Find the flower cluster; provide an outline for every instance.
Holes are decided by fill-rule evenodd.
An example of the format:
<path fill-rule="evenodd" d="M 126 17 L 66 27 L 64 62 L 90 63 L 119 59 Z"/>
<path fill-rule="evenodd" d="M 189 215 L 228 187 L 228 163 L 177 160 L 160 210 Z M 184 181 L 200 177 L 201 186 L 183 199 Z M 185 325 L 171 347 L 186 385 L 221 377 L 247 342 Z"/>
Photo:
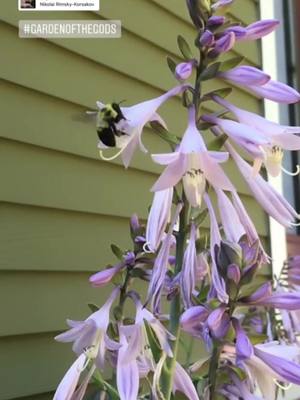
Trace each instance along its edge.
<path fill-rule="evenodd" d="M 58 341 L 71 342 L 77 358 L 59 385 L 54 398 L 58 400 L 80 400 L 89 389 L 103 394 L 103 398 L 127 400 L 160 398 L 168 400 L 179 391 L 192 400 L 237 399 L 276 399 L 277 386 L 282 387 L 290 383 L 300 384 L 299 348 L 295 331 L 300 332 L 300 291 L 300 261 L 297 257 L 288 261 L 276 283 L 258 275 L 261 267 L 270 263 L 270 258 L 234 185 L 222 166 L 232 160 L 260 206 L 281 225 L 287 227 L 297 223 L 300 214 L 259 174 L 263 167 L 274 178 L 284 170 L 282 166 L 283 150 L 300 150 L 300 128 L 280 125 L 238 107 L 226 99 L 233 88 L 223 88 L 205 93 L 201 82 L 214 79 L 243 87 L 261 97 L 280 103 L 294 103 L 300 101 L 300 94 L 292 88 L 274 80 L 266 73 L 252 66 L 242 65 L 242 57 L 222 61 L 222 56 L 230 51 L 237 42 L 257 40 L 272 32 L 279 24 L 276 20 L 257 21 L 247 26 L 233 24 L 223 14 L 234 0 L 187 0 L 187 6 L 195 28 L 195 44 L 201 58 L 196 60 L 188 43 L 182 36 L 178 36 L 178 45 L 184 59 L 179 64 L 168 57 L 168 64 L 178 84 L 159 97 L 128 107 L 97 102 L 97 131 L 101 159 L 108 161 L 121 156 L 124 166 L 128 167 L 137 148 L 147 153 L 141 139 L 146 124 L 152 127 L 153 134 L 170 144 L 170 153 L 151 154 L 152 160 L 164 169 L 152 187 L 153 199 L 146 224 L 142 224 L 135 214 L 129 223 L 133 249 L 123 250 L 112 244 L 112 250 L 119 262 L 89 277 L 91 285 L 96 288 L 111 284 L 115 287 L 102 307 L 91 305 L 93 313 L 83 321 L 67 321 L 71 329 L 55 337 Z M 181 96 L 187 115 L 186 129 L 180 137 L 170 133 L 157 110 L 173 96 Z M 193 342 L 207 350 L 207 358 L 197 360 L 189 349 L 185 364 L 180 363 L 178 354 L 183 332 Z M 201 107 L 207 101 L 213 102 L 218 112 L 203 115 Z M 237 146 L 247 152 L 247 161 L 238 154 Z M 203 135 L 205 129 L 212 138 L 206 142 Z M 107 371 L 112 368 L 112 378 L 107 378 Z M 108 155 L 112 148 L 118 149 L 114 155 Z M 189 82 L 195 78 L 195 85 Z"/>

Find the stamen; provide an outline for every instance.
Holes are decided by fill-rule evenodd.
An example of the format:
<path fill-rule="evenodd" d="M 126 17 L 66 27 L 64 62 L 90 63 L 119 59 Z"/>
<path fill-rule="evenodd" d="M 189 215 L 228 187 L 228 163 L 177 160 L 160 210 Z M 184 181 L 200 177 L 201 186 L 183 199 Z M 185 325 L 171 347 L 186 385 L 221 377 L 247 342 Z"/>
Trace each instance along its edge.
<path fill-rule="evenodd" d="M 153 253 L 156 251 L 154 251 L 150 248 L 150 244 L 151 243 L 147 242 L 145 243 L 144 243 L 143 247 L 143 251 L 146 253 Z"/>
<path fill-rule="evenodd" d="M 290 389 L 291 389 L 292 385 L 292 383 L 289 383 L 287 386 L 283 385 L 275 379 L 273 379 L 274 383 L 281 389 L 284 391 L 286 391 Z"/>
<path fill-rule="evenodd" d="M 295 172 L 291 172 L 287 170 L 282 166 L 281 165 L 281 170 L 285 173 L 290 176 L 296 176 L 300 174 L 300 166 L 298 165 L 296 165 L 296 170 Z"/>
<path fill-rule="evenodd" d="M 99 151 L 100 157 L 103 160 L 107 161 L 111 161 L 115 159 L 123 152 L 126 147 L 127 146 L 123 146 L 116 154 L 110 157 L 106 157 L 103 155 L 103 151 L 101 150 Z"/>

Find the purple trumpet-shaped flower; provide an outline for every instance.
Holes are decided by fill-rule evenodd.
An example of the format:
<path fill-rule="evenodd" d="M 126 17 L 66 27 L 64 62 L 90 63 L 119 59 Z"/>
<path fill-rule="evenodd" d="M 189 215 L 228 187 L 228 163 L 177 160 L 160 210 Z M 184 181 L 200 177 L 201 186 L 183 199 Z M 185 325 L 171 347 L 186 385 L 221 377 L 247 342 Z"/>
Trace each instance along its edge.
<path fill-rule="evenodd" d="M 175 76 L 179 81 L 183 81 L 188 79 L 191 75 L 192 74 L 195 63 L 194 59 L 190 61 L 178 64 L 176 67 L 175 72 Z"/>
<path fill-rule="evenodd" d="M 243 38 L 238 39 L 242 41 L 256 40 L 261 38 L 269 34 L 275 30 L 279 25 L 280 21 L 273 19 L 269 19 L 267 20 L 263 20 L 257 21 L 251 24 L 246 27 L 246 34 Z"/>
<path fill-rule="evenodd" d="M 158 254 L 155 260 L 150 282 L 148 289 L 148 293 L 146 303 L 151 302 L 151 307 L 155 312 L 159 312 L 160 298 L 161 294 L 163 290 L 169 262 L 170 249 L 172 245 L 172 235 L 173 229 L 178 218 L 182 208 L 182 204 L 178 204 L 167 234 L 162 242 L 162 244 Z"/>
<path fill-rule="evenodd" d="M 254 352 L 253 347 L 246 333 L 242 328 L 239 321 L 235 318 L 233 318 L 232 321 L 233 326 L 235 330 L 236 336 L 236 353 L 237 365 L 238 365 L 245 360 L 253 356 Z"/>
<path fill-rule="evenodd" d="M 227 154 L 220 152 L 212 152 L 208 151 L 202 138 L 196 126 L 195 119 L 195 110 L 193 106 L 189 110 L 189 122 L 188 127 L 178 148 L 174 153 L 152 155 L 153 160 L 158 163 L 167 166 L 158 180 L 152 188 L 152 192 L 166 189 L 174 186 L 182 179 L 186 196 L 190 204 L 194 207 L 200 206 L 203 194 L 205 190 L 206 180 L 214 187 L 226 190 L 234 190 L 233 186 L 219 165 L 219 163 L 227 160 Z"/>
<path fill-rule="evenodd" d="M 230 325 L 230 318 L 228 314 L 225 306 L 220 306 L 209 314 L 207 321 L 207 325 L 210 331 L 211 336 L 217 339 L 223 339 L 226 335 L 229 329 Z"/>
<path fill-rule="evenodd" d="M 234 68 L 225 72 L 218 72 L 218 76 L 222 78 L 230 81 L 237 84 L 242 85 L 263 85 L 268 82 L 271 78 L 269 75 L 258 69 L 254 67 L 248 66 L 238 66 Z"/>
<path fill-rule="evenodd" d="M 213 49 L 209 52 L 208 56 L 212 58 L 215 57 L 219 56 L 220 54 L 225 53 L 231 50 L 235 44 L 236 41 L 234 32 L 228 32 L 223 34 L 220 38 L 215 41 Z"/>
<path fill-rule="evenodd" d="M 198 337 L 201 336 L 203 325 L 206 321 L 209 315 L 209 311 L 206 307 L 202 306 L 193 306 L 185 311 L 181 316 L 180 319 L 180 323 L 183 330 L 189 333 L 194 336 Z"/>
<path fill-rule="evenodd" d="M 233 113 L 239 122 L 254 129 L 256 133 L 261 135 L 262 138 L 268 138 L 270 144 L 257 144 L 257 148 L 254 153 L 254 157 L 264 162 L 270 175 L 277 176 L 281 169 L 281 164 L 283 155 L 281 149 L 292 150 L 300 150 L 300 138 L 293 134 L 300 133 L 300 127 L 295 127 L 280 125 L 276 123 L 269 121 L 262 117 L 255 114 L 239 108 L 224 99 L 218 97 L 214 97 L 214 100 L 219 104 L 223 106 Z M 248 147 L 248 142 L 241 146 L 247 151 L 251 153 L 252 149 Z M 262 153 L 260 157 L 258 155 L 260 150 Z"/>
<path fill-rule="evenodd" d="M 299 215 L 287 201 L 284 197 L 279 194 L 274 188 L 259 175 L 253 176 L 252 168 L 247 162 L 242 159 L 229 143 L 226 143 L 225 145 L 239 169 L 254 196 L 268 214 L 276 220 L 282 225 L 288 227 L 292 225 L 295 218 L 298 219 Z"/>
<path fill-rule="evenodd" d="M 191 299 L 193 291 L 195 287 L 196 281 L 197 254 L 196 251 L 196 228 L 194 224 L 191 225 L 190 237 L 189 242 L 185 251 L 184 255 L 182 271 L 180 277 L 180 286 L 182 291 L 182 295 L 183 301 L 185 308 L 188 308 L 192 306 L 192 301 Z"/>
<path fill-rule="evenodd" d="M 249 89 L 262 98 L 268 99 L 278 103 L 289 104 L 298 103 L 300 100 L 300 95 L 298 91 L 287 85 L 278 81 L 270 80 L 265 84 L 260 86 L 258 85 L 246 85 Z"/>
<path fill-rule="evenodd" d="M 300 385 L 300 365 L 286 358 L 287 352 L 294 346 L 278 345 L 273 345 L 268 344 L 266 345 L 258 345 L 254 346 L 254 354 L 275 372 L 280 377 L 285 381 Z M 293 347 L 292 354 L 300 351 Z M 278 353 L 283 355 L 286 357 L 279 356 L 278 357 Z"/>
<path fill-rule="evenodd" d="M 211 261 L 212 259 L 211 266 L 211 275 L 212 285 L 211 283 L 210 297 L 214 297 L 215 294 L 222 303 L 228 303 L 229 297 L 226 291 L 226 286 L 224 280 L 220 275 L 217 266 L 215 258 L 215 245 L 220 246 L 221 241 L 221 237 L 217 221 L 212 204 L 208 195 L 205 192 L 204 198 L 209 212 L 210 220 L 210 245 Z"/>
<path fill-rule="evenodd" d="M 186 87 L 185 85 L 181 85 L 170 90 L 166 93 L 154 99 L 146 101 L 130 107 L 121 107 L 122 114 L 125 118 L 116 124 L 116 130 L 122 133 L 120 136 L 116 136 L 116 146 L 119 150 L 115 156 L 107 158 L 103 156 L 103 150 L 109 148 L 100 141 L 98 147 L 100 150 L 101 157 L 106 160 L 111 160 L 121 155 L 123 163 L 126 168 L 128 167 L 132 158 L 133 154 L 138 146 L 144 152 L 148 152 L 142 143 L 141 137 L 144 126 L 149 122 L 153 121 L 157 121 L 166 128 L 165 124 L 161 117 L 156 112 L 158 108 L 170 98 L 184 91 Z M 97 102 L 97 106 L 99 110 L 103 109 L 105 106 L 102 102 Z"/>
<path fill-rule="evenodd" d="M 173 187 L 164 190 L 155 192 L 153 201 L 149 215 L 147 224 L 146 233 L 146 246 L 150 252 L 155 252 L 160 244 L 165 232 L 166 227 L 169 221 L 170 223 L 171 210 L 173 195 Z"/>
<path fill-rule="evenodd" d="M 245 234 L 245 230 L 243 226 L 240 221 L 238 214 L 235 209 L 231 202 L 227 196 L 223 191 L 219 189 L 215 189 L 217 195 L 219 212 L 221 217 L 222 225 L 227 240 L 232 241 L 230 242 L 238 243 L 241 237 Z"/>
<path fill-rule="evenodd" d="M 218 1 L 213 4 L 212 4 L 211 8 L 214 10 L 216 10 L 220 8 L 228 5 L 232 3 L 235 0 L 220 0 Z"/>
<path fill-rule="evenodd" d="M 201 36 L 199 40 L 201 45 L 205 47 L 209 47 L 213 45 L 214 41 L 214 37 L 213 33 L 209 30 L 205 30 Z"/>
<path fill-rule="evenodd" d="M 271 307 L 280 309 L 293 311 L 294 310 L 300 310 L 300 294 L 299 292 L 289 293 L 291 292 L 287 293 L 277 293 L 273 294 L 269 297 L 263 299 L 257 302 L 255 302 L 255 304 L 260 305 L 262 305 L 266 307 Z M 251 301 L 250 304 L 252 304 Z"/>
<path fill-rule="evenodd" d="M 84 321 L 75 321 L 69 320 L 67 321 L 71 329 L 55 337 L 55 340 L 63 342 L 73 342 L 73 350 L 76 354 L 80 354 L 84 353 L 87 359 L 94 361 L 99 368 L 102 369 L 104 365 L 106 348 L 112 350 L 116 350 L 119 348 L 119 344 L 108 337 L 107 333 L 109 322 L 109 315 L 111 306 L 119 293 L 119 287 L 116 287 L 112 292 L 105 304 L 97 311 L 92 314 Z"/>
<path fill-rule="evenodd" d="M 193 383 L 189 375 L 188 374 L 181 365 L 177 362 L 176 361 L 175 368 L 173 382 L 173 386 L 172 391 L 174 396 L 175 396 L 177 391 L 178 391 L 184 394 L 187 399 L 194 400 L 199 400 L 199 398 L 197 392 Z"/>
<path fill-rule="evenodd" d="M 83 354 L 81 354 L 72 365 L 69 369 L 65 375 L 57 388 L 56 392 L 55 392 L 53 400 L 71 400 L 74 393 L 80 377 L 82 371 L 86 363 L 86 356 Z"/>
<path fill-rule="evenodd" d="M 127 357 L 128 353 L 128 343 L 125 336 L 120 328 L 120 340 L 121 346 L 118 352 L 117 369 L 117 386 L 119 394 L 121 400 L 136 400 L 138 396 L 139 384 L 139 372 L 138 365 L 136 359 L 130 358 Z"/>

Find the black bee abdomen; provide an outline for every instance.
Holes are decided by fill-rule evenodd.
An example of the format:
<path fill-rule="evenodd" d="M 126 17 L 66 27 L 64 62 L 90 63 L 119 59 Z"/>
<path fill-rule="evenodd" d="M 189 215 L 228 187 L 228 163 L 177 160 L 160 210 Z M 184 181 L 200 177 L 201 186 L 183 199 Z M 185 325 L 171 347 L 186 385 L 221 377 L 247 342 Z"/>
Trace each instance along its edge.
<path fill-rule="evenodd" d="M 105 145 L 109 147 L 115 147 L 116 145 L 116 141 L 115 136 L 112 129 L 108 127 L 106 128 L 99 128 L 97 131 L 98 136 L 101 142 Z"/>

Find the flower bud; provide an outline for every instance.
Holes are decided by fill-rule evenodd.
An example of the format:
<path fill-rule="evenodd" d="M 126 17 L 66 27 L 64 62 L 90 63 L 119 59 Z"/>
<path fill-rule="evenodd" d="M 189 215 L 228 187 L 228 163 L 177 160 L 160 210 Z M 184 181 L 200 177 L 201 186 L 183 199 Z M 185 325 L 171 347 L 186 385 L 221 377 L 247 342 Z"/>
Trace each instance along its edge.
<path fill-rule="evenodd" d="M 201 36 L 199 41 L 202 46 L 207 47 L 211 46 L 214 42 L 214 36 L 212 32 L 208 30 L 205 30 L 203 34 Z"/>
<path fill-rule="evenodd" d="M 227 275 L 228 279 L 233 281 L 236 285 L 239 283 L 241 276 L 241 272 L 239 266 L 238 266 L 235 264 L 231 264 L 230 266 L 229 264 L 227 271 Z"/>
<path fill-rule="evenodd" d="M 137 214 L 133 214 L 131 217 L 130 224 L 132 231 L 135 232 L 138 230 L 139 230 L 140 226 L 139 221 Z"/>
<path fill-rule="evenodd" d="M 212 58 L 219 56 L 220 54 L 228 52 L 234 46 L 235 42 L 235 34 L 232 32 L 228 32 L 215 42 L 215 46 L 213 50 L 209 52 L 209 56 Z"/>
<path fill-rule="evenodd" d="M 208 18 L 211 12 L 211 9 L 210 0 L 186 0 L 190 16 L 195 26 L 199 29 L 203 28 L 204 24 L 204 23 Z"/>
<path fill-rule="evenodd" d="M 240 247 L 238 244 L 229 242 L 227 241 L 222 241 L 221 244 L 218 255 L 218 265 L 221 269 L 223 271 L 227 271 L 228 266 L 232 264 L 236 264 L 237 266 L 241 265 L 242 257 L 242 252 Z"/>
<path fill-rule="evenodd" d="M 249 296 L 246 297 L 242 299 L 243 302 L 253 304 L 259 304 L 264 300 L 268 298 L 272 295 L 272 287 L 270 282 L 266 282 L 261 286 L 253 293 Z"/>
<path fill-rule="evenodd" d="M 225 337 L 229 329 L 230 325 L 230 318 L 227 312 L 225 307 L 222 306 L 218 308 L 211 312 L 207 320 L 207 324 L 210 330 L 211 335 L 215 338 L 217 339 L 221 339 Z"/>
<path fill-rule="evenodd" d="M 178 80 L 183 81 L 189 78 L 191 75 L 193 71 L 193 67 L 194 63 L 193 61 L 188 61 L 190 62 L 184 62 L 177 65 L 175 71 L 175 75 Z"/>
<path fill-rule="evenodd" d="M 93 287 L 101 287 L 105 285 L 110 282 L 113 278 L 124 266 L 125 265 L 121 263 L 117 265 L 94 274 L 89 278 L 89 281 Z"/>
<path fill-rule="evenodd" d="M 226 19 L 224 16 L 213 16 L 208 19 L 207 24 L 208 27 L 216 27 L 220 26 L 224 24 Z"/>

